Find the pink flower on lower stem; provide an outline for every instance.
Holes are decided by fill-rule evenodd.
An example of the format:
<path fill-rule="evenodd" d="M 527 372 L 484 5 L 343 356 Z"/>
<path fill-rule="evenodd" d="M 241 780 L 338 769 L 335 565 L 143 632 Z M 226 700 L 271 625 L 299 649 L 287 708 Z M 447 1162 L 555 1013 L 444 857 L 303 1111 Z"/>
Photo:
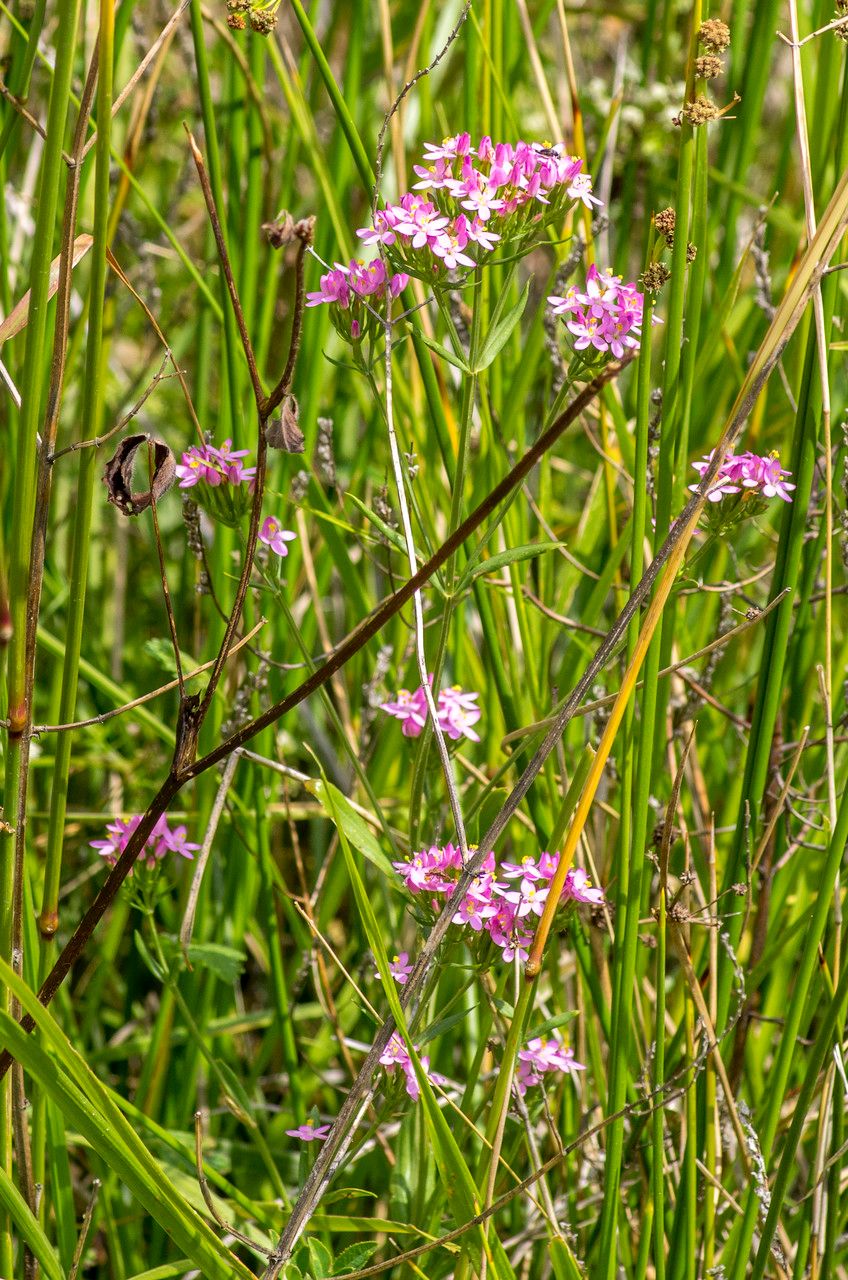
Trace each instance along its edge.
<path fill-rule="evenodd" d="M 317 1125 L 314 1119 L 310 1117 L 306 1122 L 297 1128 L 285 1131 L 287 1135 L 298 1139 L 303 1142 L 324 1141 L 329 1133 L 330 1124 Z"/>
<path fill-rule="evenodd" d="M 258 533 L 259 540 L 266 545 L 279 556 L 284 557 L 288 554 L 286 543 L 295 539 L 297 535 L 293 532 L 283 529 L 276 517 L 268 516 L 264 521 Z"/>
<path fill-rule="evenodd" d="M 576 1075 L 587 1068 L 575 1060 L 572 1050 L 555 1037 L 538 1036 L 531 1039 L 524 1049 L 518 1051 L 518 1070 L 516 1074 L 515 1085 L 520 1095 L 524 1095 L 528 1088 L 542 1083 L 542 1078 L 546 1073 L 555 1072 L 562 1074 Z"/>
<path fill-rule="evenodd" d="M 393 956 L 389 964 L 389 971 L 391 975 L 399 985 L 405 985 L 412 970 L 413 966 L 409 959 L 408 953 L 404 951 Z M 379 970 L 375 970 L 375 976 L 381 981 L 381 977 Z"/>
<path fill-rule="evenodd" d="M 418 737 L 426 724 L 427 716 L 427 704 L 426 697 L 423 687 L 412 693 L 405 689 L 399 690 L 394 701 L 390 700 L 384 703 L 380 704 L 380 708 L 401 721 L 404 736 L 413 737 Z"/>

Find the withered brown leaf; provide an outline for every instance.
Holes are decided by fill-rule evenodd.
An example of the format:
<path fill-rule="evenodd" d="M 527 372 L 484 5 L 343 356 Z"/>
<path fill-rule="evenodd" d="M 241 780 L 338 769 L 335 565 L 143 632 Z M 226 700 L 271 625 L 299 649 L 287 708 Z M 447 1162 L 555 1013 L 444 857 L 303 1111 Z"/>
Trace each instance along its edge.
<path fill-rule="evenodd" d="M 279 416 L 266 425 L 266 440 L 269 447 L 291 453 L 303 453 L 305 446 L 304 436 L 299 426 L 299 406 L 295 397 L 291 394 L 284 396 Z"/>
<path fill-rule="evenodd" d="M 169 447 L 162 441 L 144 433 L 125 437 L 106 466 L 103 479 L 108 491 L 108 500 L 127 516 L 138 515 L 158 500 L 173 485 L 176 475 L 176 464 L 174 456 Z M 132 476 L 138 449 L 147 443 L 152 451 L 152 476 L 149 488 L 138 492 L 132 492 Z"/>

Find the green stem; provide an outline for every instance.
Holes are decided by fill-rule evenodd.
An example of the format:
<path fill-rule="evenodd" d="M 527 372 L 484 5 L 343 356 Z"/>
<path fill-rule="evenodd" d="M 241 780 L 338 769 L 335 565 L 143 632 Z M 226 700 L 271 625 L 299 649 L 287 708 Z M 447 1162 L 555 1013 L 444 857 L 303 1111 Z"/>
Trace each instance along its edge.
<path fill-rule="evenodd" d="M 38 196 L 38 208 L 31 260 L 30 303 L 21 391 L 21 409 L 13 444 L 15 460 L 15 517 L 11 542 L 9 579 L 11 634 L 7 671 L 9 738 L 5 766 L 4 804 L 10 825 L 0 836 L 0 957 L 11 956 L 15 894 L 15 806 L 20 786 L 22 735 L 30 715 L 26 702 L 26 632 L 31 543 L 35 509 L 37 465 L 36 446 L 46 343 L 49 277 L 60 182 L 64 167 L 62 152 L 73 69 L 80 0 L 67 0 L 61 5 L 56 36 L 56 54 Z M 0 1168 L 11 1174 L 12 1154 L 11 1076 L 0 1085 Z M 13 1236 L 5 1213 L 0 1213 L 0 1275 L 13 1275 Z M 11 1000 L 5 987 L 0 994 L 0 1013 L 9 1011 Z"/>
<path fill-rule="evenodd" d="M 98 90 L 98 117 L 100 121 L 96 149 L 92 261 L 85 374 L 80 422 L 81 439 L 88 440 L 98 437 L 104 408 L 107 362 L 103 342 L 107 269 L 107 231 L 109 218 L 111 119 L 113 68 L 114 9 L 112 0 L 102 0 L 99 45 Z M 77 700 L 91 538 L 93 490 L 101 458 L 95 448 L 80 450 L 76 496 L 71 504 L 73 536 L 68 576 L 69 596 L 59 713 L 59 723 L 73 721 Z M 57 734 L 51 796 L 44 884 L 39 924 L 43 937 L 52 939 L 58 927 L 58 902 L 70 762 L 74 736 L 72 732 Z"/>

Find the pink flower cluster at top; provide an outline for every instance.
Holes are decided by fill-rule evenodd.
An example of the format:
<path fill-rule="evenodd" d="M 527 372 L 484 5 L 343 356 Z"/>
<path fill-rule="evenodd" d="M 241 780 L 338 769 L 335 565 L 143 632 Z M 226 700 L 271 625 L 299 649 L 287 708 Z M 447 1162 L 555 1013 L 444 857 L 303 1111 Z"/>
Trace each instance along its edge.
<path fill-rule="evenodd" d="M 707 494 L 708 501 L 718 503 L 724 496 L 737 494 L 744 491 L 768 498 L 777 497 L 786 502 L 792 502 L 791 491 L 797 487 L 784 479 L 792 473 L 781 468 L 778 455 L 760 456 L 749 451 L 739 455 L 728 454 Z M 701 477 L 706 473 L 713 456 L 712 452 L 699 461 L 692 465 Z M 693 493 L 698 487 L 698 483 L 688 486 Z"/>
<path fill-rule="evenodd" d="M 481 719 L 482 711 L 476 704 L 480 694 L 463 692 L 458 685 L 440 690 L 437 701 L 437 719 L 442 732 L 455 741 L 464 736 L 475 742 L 481 741 L 473 726 Z M 380 704 L 380 708 L 401 721 L 403 734 L 409 737 L 418 737 L 426 724 L 428 712 L 425 690 L 422 685 L 413 694 L 405 689 L 399 690 L 395 699 Z"/>
<path fill-rule="evenodd" d="M 572 1050 L 555 1037 L 538 1036 L 529 1040 L 525 1048 L 518 1052 L 518 1067 L 514 1084 L 520 1095 L 524 1095 L 529 1087 L 541 1084 L 543 1075 L 552 1072 L 574 1075 L 586 1069 L 584 1065 L 576 1061 Z"/>
<path fill-rule="evenodd" d="M 243 465 L 242 459 L 248 456 L 249 450 L 232 450 L 232 439 L 226 439 L 220 448 L 208 443 L 198 446 L 192 446 L 182 454 L 182 462 L 175 468 L 180 488 L 190 488 L 202 481 L 214 487 L 226 484 L 237 486 L 243 483 L 253 484 L 255 476 L 255 467 Z"/>
<path fill-rule="evenodd" d="M 476 933 L 486 932 L 507 962 L 527 960 L 537 917 L 542 915 L 549 892 L 549 886 L 559 864 L 559 853 L 543 852 L 538 860 L 526 855 L 519 864 L 506 861 L 496 867 L 494 852 L 490 852 L 477 876 L 456 908 L 452 924 L 466 926 Z M 441 911 L 444 899 L 452 898 L 462 867 L 461 851 L 449 842 L 445 847 L 432 846 L 416 853 L 409 859 L 392 863 L 411 893 L 429 896 L 432 910 Z M 579 868 L 571 868 L 566 877 L 560 900 L 600 905 L 604 902 L 603 890 L 592 886 L 585 872 Z"/>
<path fill-rule="evenodd" d="M 605 355 L 610 353 L 618 360 L 629 349 L 638 349 L 640 343 L 644 296 L 633 283 L 625 283 L 609 269 L 600 273 L 594 264 L 588 269 L 585 290 L 580 290 L 575 286 L 570 287 L 564 296 L 552 295 L 547 300 L 554 314 L 571 317 L 565 321 L 566 327 L 572 336 L 573 346 L 577 352 L 589 349 Z"/>
<path fill-rule="evenodd" d="M 399 1066 L 404 1073 L 406 1093 L 416 1102 L 420 1095 L 420 1087 L 410 1055 L 400 1034 L 396 1032 L 392 1036 L 379 1061 L 388 1071 L 393 1071 Z M 443 1085 L 447 1083 L 445 1077 L 429 1070 L 429 1056 L 419 1054 L 419 1061 L 428 1079 L 433 1083 Z"/>
<path fill-rule="evenodd" d="M 145 843 L 140 858 L 151 869 L 170 852 L 191 860 L 200 846 L 187 840 L 187 829 L 183 824 L 171 829 L 164 814 L 157 822 Z M 141 822 L 141 815 L 135 815 L 127 819 L 117 818 L 106 826 L 108 838 L 90 842 L 90 846 L 98 850 L 99 855 L 112 866 L 124 851 L 131 836 Z"/>
<path fill-rule="evenodd" d="M 435 267 L 471 268 L 501 240 L 515 241 L 528 231 L 562 215 L 577 200 L 589 208 L 601 203 L 592 193 L 591 177 L 582 172 L 582 160 L 565 154 L 563 144 L 544 146 L 533 143 L 495 143 L 486 135 L 474 147 L 467 131 L 437 144 L 425 144 L 424 163 L 412 167 L 419 180 L 399 201 L 377 212 L 372 226 L 359 229 L 357 233 L 366 244 L 384 244 L 394 262 L 413 273 L 429 280 Z"/>

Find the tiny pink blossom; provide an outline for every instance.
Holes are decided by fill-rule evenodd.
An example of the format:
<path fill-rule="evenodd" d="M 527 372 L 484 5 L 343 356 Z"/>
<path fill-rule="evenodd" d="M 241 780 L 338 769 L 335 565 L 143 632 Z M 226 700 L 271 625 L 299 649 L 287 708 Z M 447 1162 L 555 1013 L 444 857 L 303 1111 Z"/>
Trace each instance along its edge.
<path fill-rule="evenodd" d="M 297 1128 L 285 1131 L 287 1135 L 298 1139 L 307 1143 L 314 1141 L 324 1141 L 329 1133 L 330 1124 L 316 1125 L 314 1118 L 309 1118 L 306 1122 Z"/>
<path fill-rule="evenodd" d="M 266 545 L 279 556 L 284 557 L 288 554 L 286 543 L 296 539 L 296 534 L 291 531 L 284 530 L 276 516 L 267 516 L 258 533 L 259 540 Z"/>
<path fill-rule="evenodd" d="M 402 986 L 406 984 L 413 967 L 407 952 L 400 952 L 392 957 L 389 964 L 389 972 L 398 984 Z M 375 975 L 380 981 L 381 977 L 379 970 L 375 970 Z"/>

